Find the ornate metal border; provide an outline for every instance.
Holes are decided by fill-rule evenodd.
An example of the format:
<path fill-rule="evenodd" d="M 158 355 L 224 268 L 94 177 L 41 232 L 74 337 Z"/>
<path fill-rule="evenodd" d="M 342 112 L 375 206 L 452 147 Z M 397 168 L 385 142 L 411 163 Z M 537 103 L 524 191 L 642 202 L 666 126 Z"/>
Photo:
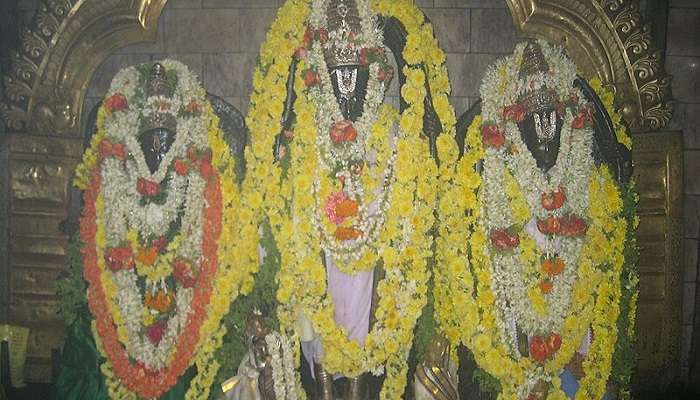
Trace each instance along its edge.
<path fill-rule="evenodd" d="M 117 49 L 131 43 L 154 39 L 160 14 L 167 0 L 42 0 L 30 27 L 21 30 L 21 47 L 12 54 L 12 68 L 5 77 L 6 103 L 0 105 L 0 114 L 10 132 L 30 131 L 34 134 L 67 136 L 78 135 L 84 95 L 95 70 L 106 57 Z"/>
<path fill-rule="evenodd" d="M 671 119 L 673 108 L 671 100 L 670 78 L 666 73 L 661 62 L 663 51 L 653 48 L 649 24 L 643 25 L 637 0 L 507 0 L 516 27 L 525 37 L 542 38 L 563 45 L 581 68 L 584 75 L 589 77 L 596 76 L 607 86 L 616 92 L 616 101 L 629 127 L 634 131 L 655 131 L 665 128 Z"/>

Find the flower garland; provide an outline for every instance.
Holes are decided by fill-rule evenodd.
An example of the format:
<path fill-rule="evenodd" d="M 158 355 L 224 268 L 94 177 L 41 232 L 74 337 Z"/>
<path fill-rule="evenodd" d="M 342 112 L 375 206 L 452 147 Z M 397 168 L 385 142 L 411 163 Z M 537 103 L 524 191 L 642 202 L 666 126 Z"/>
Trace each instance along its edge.
<path fill-rule="evenodd" d="M 219 323 L 239 291 L 245 293 L 251 285 L 252 268 L 240 268 L 237 242 L 239 201 L 232 158 L 218 126 L 218 119 L 204 97 L 205 93 L 188 68 L 179 62 L 164 60 L 167 80 L 178 83 L 172 96 L 146 96 L 143 90 L 151 65 L 127 68 L 116 75 L 98 117 L 98 130 L 76 173 L 76 184 L 85 189 L 85 207 L 80 221 L 83 240 L 84 274 L 89 284 L 88 299 L 94 318 L 93 329 L 98 348 L 106 360 L 101 366 L 111 397 L 158 397 L 170 388 L 190 365 L 196 365 L 198 374 L 192 379 L 186 398 L 207 398 L 219 365 L 212 360 L 214 351 L 220 346 L 225 330 Z M 154 113 L 170 115 L 177 122 L 177 134 L 171 148 L 155 172 L 148 170 L 137 137 L 143 118 L 150 118 Z M 165 222 L 152 220 L 153 213 Z"/>
<path fill-rule="evenodd" d="M 401 94 L 410 106 L 401 114 L 375 100 L 383 97 L 380 83 L 385 61 L 370 35 L 366 53 L 371 77 L 366 101 L 370 108 L 365 119 L 350 125 L 331 111 L 326 122 L 317 123 L 316 119 L 331 102 L 323 99 L 326 75 L 318 52 L 324 39 L 323 22 L 311 16 L 310 1 L 290 0 L 282 6 L 261 50 L 260 63 L 254 75 L 254 88 L 248 120 L 252 139 L 251 151 L 247 155 L 250 191 L 263 187 L 263 194 L 254 202 L 259 212 L 263 207 L 280 247 L 282 268 L 279 274 L 278 311 L 282 330 L 292 331 L 299 313 L 309 316 L 325 350 L 323 366 L 331 372 L 353 377 L 366 371 L 387 372 L 381 398 L 400 398 L 406 384 L 406 357 L 411 345 L 413 328 L 426 300 L 428 272 L 425 259 L 432 253 L 428 232 L 432 228 L 435 166 L 430 157 L 426 141 L 421 138 L 426 81 L 430 83 L 434 105 L 444 126 L 453 127 L 455 118 L 447 98 L 449 86 L 444 65 L 445 58 L 421 12 L 411 1 L 358 1 L 361 15 L 380 15 L 397 18 L 407 28 L 408 36 L 404 56 L 409 64 L 404 71 L 408 79 Z M 325 270 L 319 256 L 322 246 L 331 247 L 335 236 L 340 243 L 369 232 L 352 222 L 362 208 L 383 197 L 384 217 L 372 224 L 377 227 L 376 238 L 366 241 L 374 248 L 357 257 L 349 257 L 341 268 L 350 273 L 372 268 L 381 259 L 386 275 L 377 288 L 380 299 L 375 315 L 376 321 L 364 345 L 349 340 L 343 330 L 335 324 L 332 298 L 326 293 Z M 279 132 L 289 68 L 295 54 L 300 59 L 294 84 L 298 97 L 293 107 L 297 119 L 293 132 L 284 133 L 288 145 L 282 155 L 289 155 L 288 168 L 283 168 L 284 161 L 275 164 L 270 150 L 273 146 L 274 132 Z M 366 157 L 372 148 L 376 161 L 365 165 L 356 186 L 364 189 L 364 196 L 337 193 L 344 186 L 327 169 L 333 159 L 340 161 Z M 336 152 L 334 146 L 342 142 L 350 145 L 344 151 Z M 387 187 L 378 195 L 370 188 Z M 315 225 L 293 221 L 317 221 Z M 372 109 L 377 104 L 376 118 Z"/>
<path fill-rule="evenodd" d="M 482 86 L 483 116 L 477 116 L 468 130 L 465 156 L 459 161 L 457 148 L 445 138 L 438 138 L 438 149 L 444 162 L 440 170 L 438 261 L 441 267 L 436 275 L 436 306 L 440 324 L 453 343 L 464 343 L 472 350 L 479 365 L 501 382 L 501 399 L 527 399 L 535 390 L 548 392 L 548 398 L 565 399 L 558 376 L 579 347 L 590 328 L 592 334 L 577 399 L 601 398 L 605 391 L 616 337 L 620 295 L 620 278 L 624 260 L 623 253 L 628 225 L 622 213 L 622 200 L 616 183 L 605 166 L 593 167 L 591 152 L 590 110 L 572 86 L 576 68 L 558 49 L 540 41 L 552 75 L 536 76 L 523 84 L 515 81 L 524 45 L 518 45 L 513 56 L 499 62 L 488 73 Z M 561 103 L 557 110 L 563 121 L 559 158 L 545 180 L 527 173 L 538 169 L 521 139 L 517 124 L 524 115 L 516 100 L 523 91 L 543 87 L 556 90 Z M 520 347 L 515 323 L 529 338 L 529 346 L 525 350 Z M 461 244 L 469 237 L 466 248 Z"/>
<path fill-rule="evenodd" d="M 298 398 L 296 383 L 296 363 L 293 359 L 294 355 L 289 338 L 276 332 L 272 332 L 265 337 L 266 344 L 268 349 L 272 349 L 271 359 L 271 363 L 273 375 L 274 389 L 276 398 L 294 400 Z"/>

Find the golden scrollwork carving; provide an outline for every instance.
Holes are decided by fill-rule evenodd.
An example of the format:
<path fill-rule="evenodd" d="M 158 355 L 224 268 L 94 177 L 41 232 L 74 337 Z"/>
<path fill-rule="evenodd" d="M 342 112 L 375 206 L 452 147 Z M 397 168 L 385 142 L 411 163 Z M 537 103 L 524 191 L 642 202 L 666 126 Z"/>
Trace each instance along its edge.
<path fill-rule="evenodd" d="M 6 98 L 5 103 L 0 103 L 0 115 L 11 132 L 30 131 L 34 134 L 59 135 L 66 136 L 77 135 L 84 97 L 92 75 L 101 62 L 115 50 L 128 44 L 154 39 L 159 15 L 167 0 L 42 0 L 30 26 L 21 31 L 21 47 L 11 54 L 12 66 L 5 78 Z"/>
<path fill-rule="evenodd" d="M 637 0 L 507 0 L 515 25 L 524 36 L 542 38 L 563 45 L 585 75 L 599 77 L 606 86 L 615 91 L 617 106 L 621 109 L 628 126 L 634 131 L 656 131 L 666 127 L 672 116 L 673 108 L 671 100 L 670 77 L 665 73 L 661 60 L 661 52 L 652 45 L 650 27 L 642 23 Z"/>

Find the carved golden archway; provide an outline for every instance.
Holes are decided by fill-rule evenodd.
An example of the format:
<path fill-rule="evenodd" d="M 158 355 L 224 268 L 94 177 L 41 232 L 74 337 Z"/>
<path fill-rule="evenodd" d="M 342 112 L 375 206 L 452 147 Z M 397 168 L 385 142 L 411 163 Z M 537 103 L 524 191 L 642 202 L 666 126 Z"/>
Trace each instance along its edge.
<path fill-rule="evenodd" d="M 544 38 L 552 42 L 562 44 L 587 77 L 597 76 L 606 85 L 616 91 L 616 100 L 630 128 L 635 131 L 653 131 L 665 128 L 672 117 L 672 105 L 670 101 L 670 78 L 665 73 L 661 60 L 662 51 L 652 48 L 650 26 L 642 24 L 637 1 L 627 0 L 507 0 L 515 25 L 524 36 Z"/>
<path fill-rule="evenodd" d="M 78 123 L 87 87 L 96 68 L 115 50 L 132 43 L 155 39 L 158 18 L 167 0 L 45 0 L 40 5 L 31 27 L 21 31 L 21 48 L 12 54 L 12 69 L 5 78 L 7 102 L 0 107 L 0 112 L 9 131 L 28 131 L 34 134 L 69 136 L 78 134 Z"/>
<path fill-rule="evenodd" d="M 68 184 L 82 152 L 80 124 L 84 98 L 95 70 L 114 51 L 129 44 L 155 39 L 158 19 L 167 0 L 42 0 L 30 26 L 20 33 L 20 48 L 13 53 L 11 70 L 5 75 L 5 103 L 0 105 L 0 115 L 5 123 L 7 134 L 0 136 L 0 207 L 0 323 L 8 323 L 30 327 L 26 368 L 27 380 L 31 382 L 48 382 L 52 375 L 52 351 L 63 345 L 63 324 L 56 312 L 60 299 L 56 297 L 55 280 L 65 268 L 65 249 L 67 238 L 58 226 L 65 219 L 68 206 Z"/>
<path fill-rule="evenodd" d="M 658 132 L 668 125 L 673 113 L 669 78 L 661 63 L 663 51 L 653 48 L 650 27 L 643 24 L 637 0 L 507 0 L 515 25 L 521 36 L 544 39 L 562 45 L 587 77 L 597 77 L 616 94 L 616 104 L 633 133 L 635 177 L 640 195 L 638 210 L 640 218 L 638 237 L 641 253 L 639 264 L 640 278 L 640 290 L 637 331 L 639 359 L 636 374 L 637 387 L 641 390 L 649 386 L 661 387 L 680 376 L 681 333 L 682 321 L 682 261 L 681 242 L 683 225 L 682 212 L 682 138 L 680 132 Z"/>

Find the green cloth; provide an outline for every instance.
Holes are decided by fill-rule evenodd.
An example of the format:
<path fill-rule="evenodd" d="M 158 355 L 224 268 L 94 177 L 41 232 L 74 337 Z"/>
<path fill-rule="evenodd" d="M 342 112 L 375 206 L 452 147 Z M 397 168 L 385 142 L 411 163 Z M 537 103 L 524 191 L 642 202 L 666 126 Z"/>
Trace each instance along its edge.
<path fill-rule="evenodd" d="M 64 346 L 60 371 L 52 390 L 52 398 L 56 400 L 81 400 L 85 399 L 100 400 L 105 400 L 109 399 L 107 388 L 100 371 L 100 365 L 103 359 L 98 352 L 91 332 L 91 320 L 88 310 L 79 313 L 77 318 L 70 327 Z M 193 374 L 192 368 L 181 377 L 176 385 L 169 391 L 160 397 L 160 400 L 181 400 L 185 398 L 185 393 Z"/>

